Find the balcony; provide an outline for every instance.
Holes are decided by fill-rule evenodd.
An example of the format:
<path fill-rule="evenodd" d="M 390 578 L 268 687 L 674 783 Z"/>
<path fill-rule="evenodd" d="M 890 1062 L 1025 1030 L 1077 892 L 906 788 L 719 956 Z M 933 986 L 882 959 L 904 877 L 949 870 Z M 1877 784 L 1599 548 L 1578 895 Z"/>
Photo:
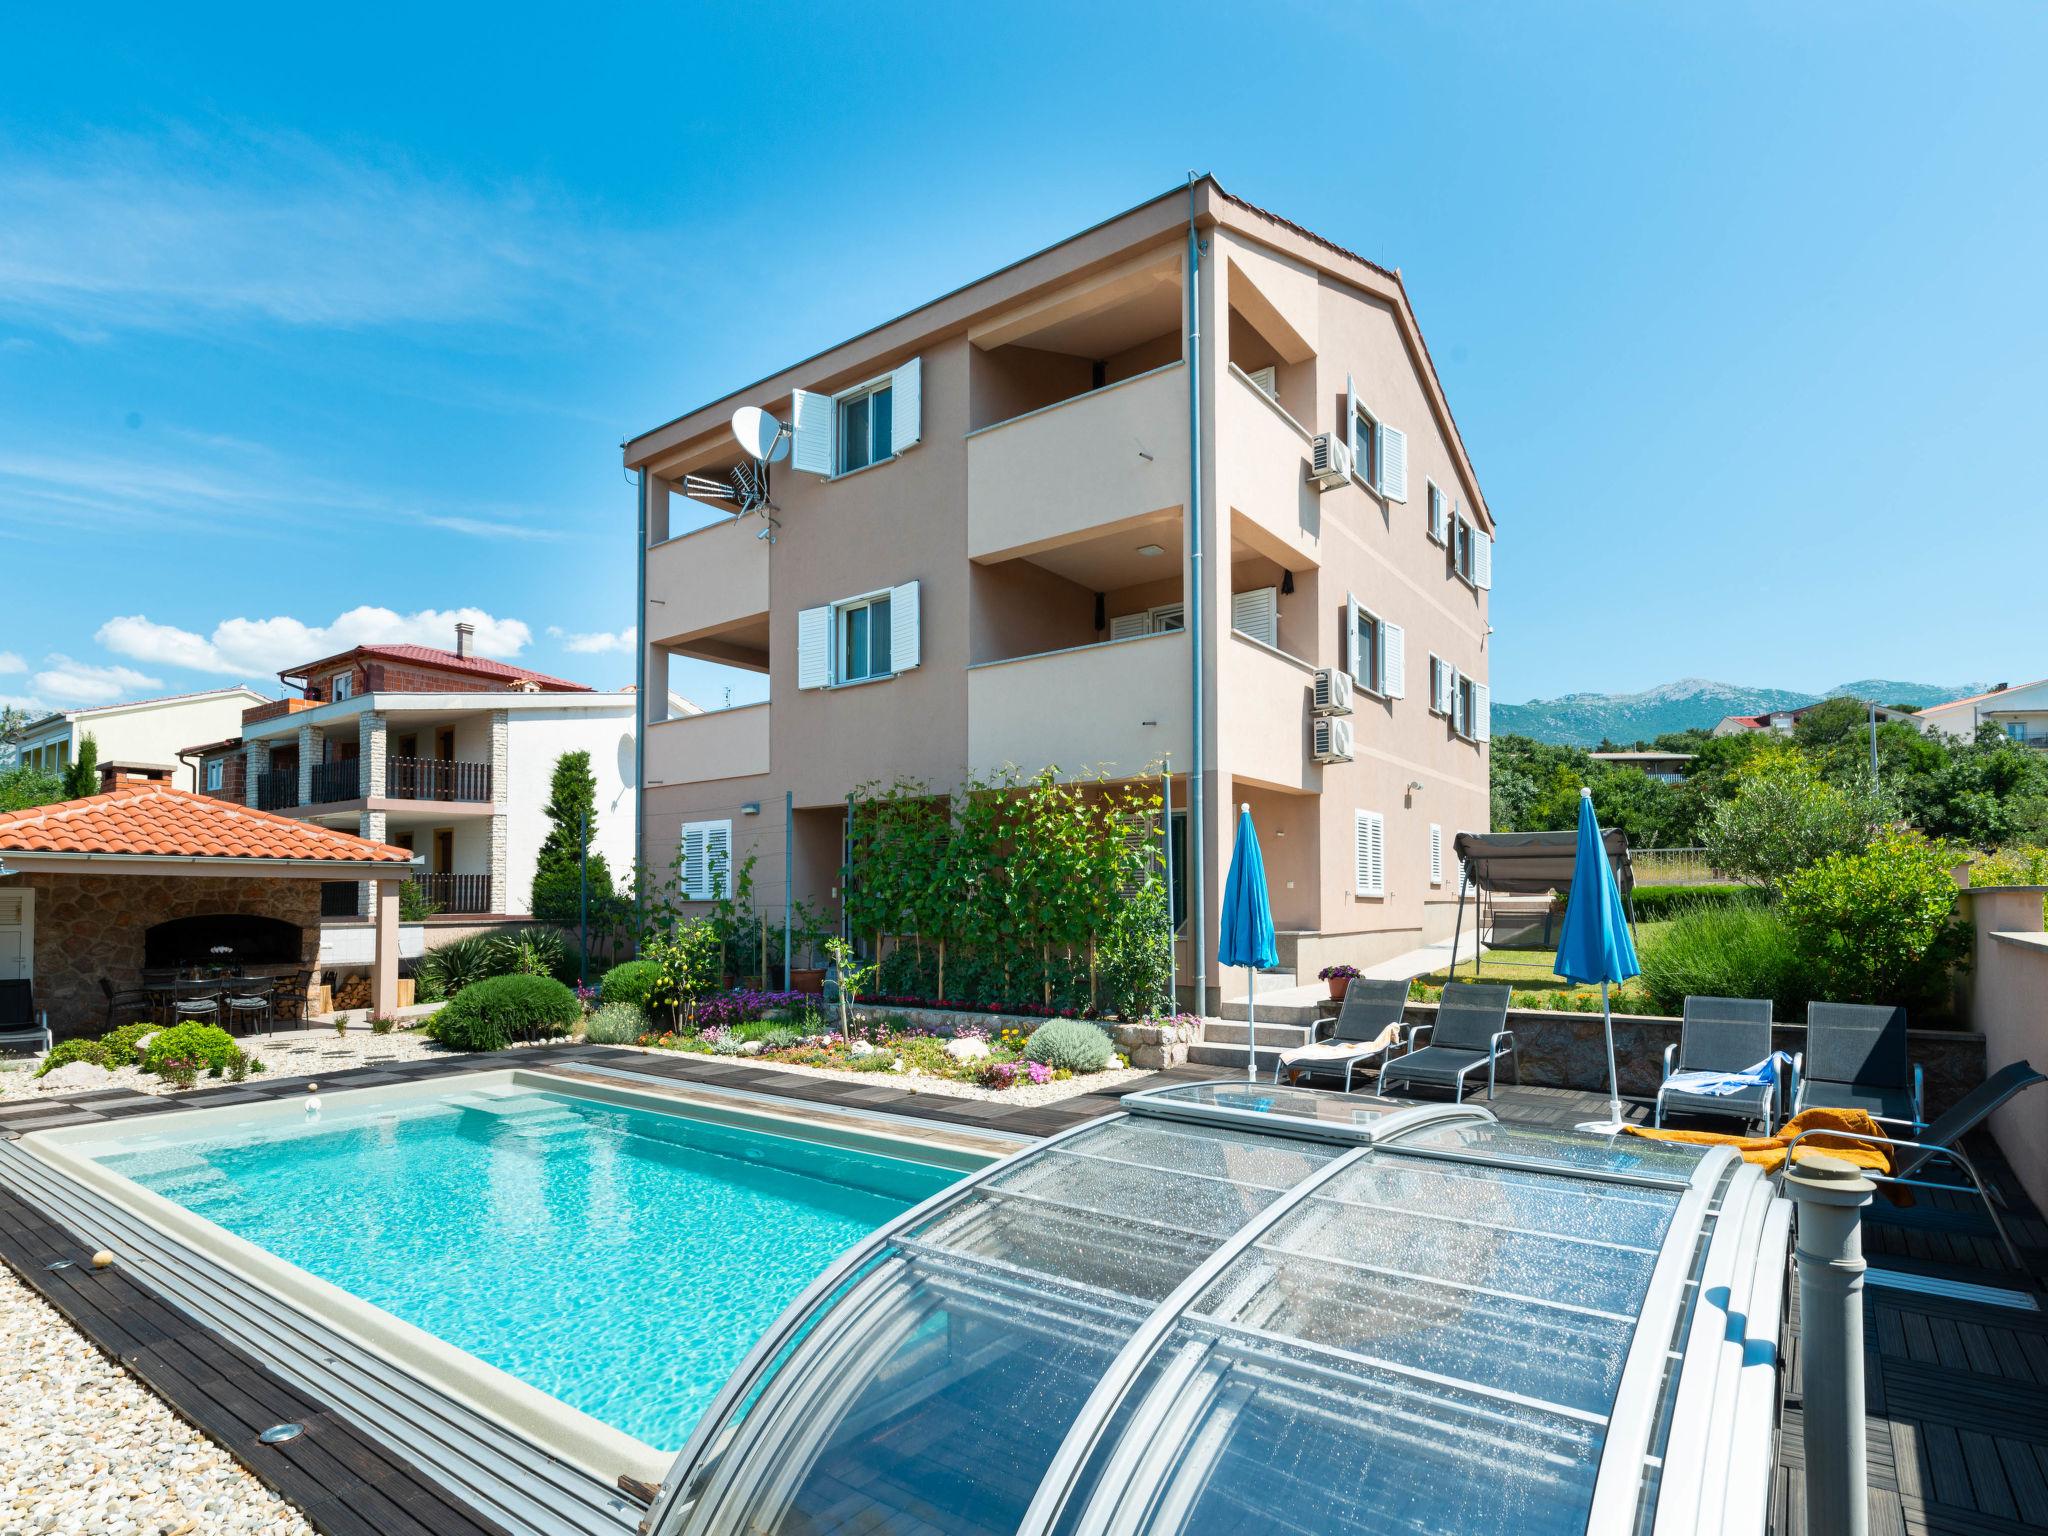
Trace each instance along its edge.
<path fill-rule="evenodd" d="M 770 771 L 770 714 L 767 702 L 650 723 L 646 728 L 645 774 L 648 787 L 760 775 Z"/>
<path fill-rule="evenodd" d="M 265 772 L 257 775 L 257 808 L 266 811 L 283 811 L 295 808 L 300 804 L 297 768 L 287 770 Z"/>
<path fill-rule="evenodd" d="M 721 522 L 653 545 L 646 555 L 647 613 L 644 632 L 649 640 L 711 660 L 740 665 L 752 664 L 746 656 L 723 654 L 717 646 L 700 650 L 686 643 L 698 637 L 725 634 L 726 642 L 743 647 L 754 638 L 752 629 L 737 637 L 730 633 L 762 618 L 760 641 L 765 650 L 765 616 L 769 609 L 769 544 L 755 536 L 759 525 L 751 520 Z"/>
<path fill-rule="evenodd" d="M 311 768 L 309 804 L 328 804 L 359 799 L 362 793 L 359 759 L 350 758 L 317 763 Z"/>
<path fill-rule="evenodd" d="M 968 745 L 971 771 L 982 776 L 1010 764 L 1029 774 L 1052 764 L 1071 774 L 1101 773 L 1120 778 L 1154 770 L 1169 753 L 1177 766 L 1191 761 L 1189 638 L 1183 630 L 976 665 L 968 669 Z"/>
<path fill-rule="evenodd" d="M 426 873 L 415 873 L 411 880 L 441 914 L 465 915 L 493 912 L 491 878 L 485 874 Z"/>
<path fill-rule="evenodd" d="M 1320 787 L 1320 774 L 1308 752 L 1308 722 L 1315 668 L 1306 662 L 1233 630 L 1222 640 L 1219 656 L 1219 690 L 1223 713 L 1219 733 L 1229 744 L 1229 769 L 1235 777 L 1280 789 L 1309 790 Z"/>
<path fill-rule="evenodd" d="M 1234 365 L 1218 385 L 1218 455 L 1223 499 L 1235 518 L 1253 530 L 1252 544 L 1281 564 L 1298 568 L 1303 560 L 1319 560 L 1324 496 L 1307 479 L 1313 450 L 1313 433 Z"/>
<path fill-rule="evenodd" d="M 493 798 L 493 765 L 483 762 L 442 760 L 411 757 L 391 757 L 387 761 L 385 794 L 391 799 L 446 802 L 489 803 Z"/>
<path fill-rule="evenodd" d="M 1075 535 L 1184 504 L 1187 485 L 1187 369 L 1177 362 L 975 431 L 968 436 L 968 553 L 972 560 L 991 560 L 1024 555 L 1071 540 Z"/>

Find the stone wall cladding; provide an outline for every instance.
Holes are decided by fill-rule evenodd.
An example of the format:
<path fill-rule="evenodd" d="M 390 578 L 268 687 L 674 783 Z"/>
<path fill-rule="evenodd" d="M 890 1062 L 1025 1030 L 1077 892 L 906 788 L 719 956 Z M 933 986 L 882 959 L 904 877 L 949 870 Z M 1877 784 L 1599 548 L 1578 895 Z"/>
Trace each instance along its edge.
<path fill-rule="evenodd" d="M 316 734 L 312 727 L 304 726 L 297 731 L 298 753 L 298 805 L 305 806 L 313 804 L 313 771 L 319 756 Z"/>
<path fill-rule="evenodd" d="M 309 970 L 317 964 L 319 929 L 319 881 L 306 880 L 135 874 L 24 875 L 17 878 L 35 890 L 34 987 L 37 1009 L 46 1010 L 56 1039 L 95 1037 L 104 1032 L 106 1007 L 99 983 L 103 976 L 118 990 L 140 986 L 146 929 L 158 923 L 180 917 L 222 914 L 266 916 L 293 923 L 301 929 L 301 962 Z"/>
<path fill-rule="evenodd" d="M 387 813 L 380 811 L 364 811 L 358 815 L 358 835 L 371 841 L 386 842 L 387 824 Z M 357 905 L 357 916 L 366 918 L 374 916 L 375 882 L 358 882 Z"/>
<path fill-rule="evenodd" d="M 258 777 L 268 770 L 269 748 L 267 743 L 258 742 L 245 744 L 244 794 L 243 803 L 252 809 L 258 805 Z"/>
<path fill-rule="evenodd" d="M 387 739 L 386 718 L 382 713 L 366 712 L 358 717 L 358 753 L 362 792 L 365 797 L 383 796 L 387 789 Z"/>

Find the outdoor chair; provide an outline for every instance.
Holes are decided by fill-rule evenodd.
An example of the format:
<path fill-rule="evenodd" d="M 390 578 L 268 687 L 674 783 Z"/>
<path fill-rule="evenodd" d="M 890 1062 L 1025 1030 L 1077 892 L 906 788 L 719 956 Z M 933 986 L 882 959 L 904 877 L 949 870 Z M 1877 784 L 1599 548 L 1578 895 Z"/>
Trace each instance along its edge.
<path fill-rule="evenodd" d="M 1446 983 L 1434 1022 L 1418 1025 L 1409 1035 L 1409 1051 L 1388 1061 L 1380 1071 L 1379 1092 L 1390 1093 L 1399 1085 L 1450 1088 L 1461 1102 L 1467 1077 L 1483 1066 L 1487 1073 L 1487 1098 L 1494 1096 L 1498 1065 L 1503 1056 L 1513 1060 L 1516 1083 L 1521 1082 L 1513 1034 L 1505 1026 L 1511 991 L 1507 985 Z"/>
<path fill-rule="evenodd" d="M 2029 1271 L 1997 1210 L 2005 1201 L 1996 1186 L 1986 1184 L 1959 1147 L 1965 1136 L 1982 1126 L 1996 1110 L 2024 1090 L 2048 1080 L 2027 1061 L 2018 1061 L 2003 1067 L 1921 1132 L 1922 1141 L 1835 1130 L 1803 1131 L 1790 1140 L 1778 1176 L 1781 1190 L 1784 1176 L 1794 1165 L 1799 1146 L 1810 1137 L 1844 1137 L 1883 1148 L 1892 1154 L 1892 1169 L 1886 1174 L 1864 1171 L 1873 1182 L 1965 1194 L 1973 1193 L 1982 1201 L 1997 1236 L 2016 1270 L 2025 1275 Z M 1942 1157 L 1957 1165 L 1970 1182 L 1966 1185 L 1940 1183 L 1919 1177 L 1928 1164 Z M 1813 1150 L 1825 1152 L 1827 1143 L 1821 1142 Z"/>
<path fill-rule="evenodd" d="M 99 986 L 106 1001 L 104 1031 L 110 1031 L 120 1023 L 133 1022 L 139 1018 L 155 1019 L 156 999 L 149 991 L 141 987 L 117 989 L 108 977 L 100 976 Z M 129 1017 L 117 1019 L 117 1014 Z"/>
<path fill-rule="evenodd" d="M 236 1033 L 239 1026 L 248 1025 L 252 1030 L 259 1027 L 267 1031 L 276 1016 L 273 983 L 246 984 L 226 995 L 227 1026 L 231 1035 Z"/>
<path fill-rule="evenodd" d="M 1670 1084 L 1676 1073 L 1703 1072 L 1726 1074 L 1742 1073 L 1772 1057 L 1772 1006 L 1769 1000 L 1689 996 L 1685 998 L 1680 1042 L 1664 1051 L 1663 1080 L 1656 1098 L 1654 1124 L 1661 1127 L 1668 1111 L 1697 1115 L 1729 1116 L 1762 1123 L 1766 1131 L 1777 1123 L 1780 1098 L 1776 1081 L 1740 1087 L 1726 1094 L 1697 1093 Z M 1800 1070 L 1798 1056 L 1793 1057 L 1795 1075 Z"/>
<path fill-rule="evenodd" d="M 38 1012 L 34 1006 L 32 983 L 25 979 L 0 980 L 0 1049 L 28 1048 L 46 1053 L 54 1046 L 46 1012 Z"/>
<path fill-rule="evenodd" d="M 1915 1135 L 1925 1126 L 1922 1069 L 1908 1060 L 1907 1013 L 1903 1007 L 1814 1002 L 1808 1007 L 1806 1043 L 1792 1106 L 1794 1114 L 1807 1107 L 1862 1109 L 1877 1120 L 1906 1126 Z"/>
<path fill-rule="evenodd" d="M 304 970 L 282 979 L 274 989 L 272 1001 L 272 1022 L 304 1022 L 309 1016 L 310 998 L 315 976 L 312 970 Z"/>
<path fill-rule="evenodd" d="M 171 1011 L 174 1022 L 200 1021 L 221 1023 L 221 1002 L 220 989 L 217 983 L 194 982 L 179 984 L 173 996 Z"/>
<path fill-rule="evenodd" d="M 1309 1044 L 1281 1054 L 1274 1067 L 1274 1081 L 1278 1083 L 1284 1070 L 1293 1081 L 1341 1073 L 1346 1093 L 1351 1091 L 1355 1069 L 1376 1057 L 1384 1058 L 1394 1042 L 1383 1040 L 1390 1026 L 1398 1027 L 1403 1021 L 1410 988 L 1408 980 L 1370 980 L 1354 977 L 1349 983 L 1327 1038 L 1318 1038 L 1324 1021 L 1318 1021 Z"/>

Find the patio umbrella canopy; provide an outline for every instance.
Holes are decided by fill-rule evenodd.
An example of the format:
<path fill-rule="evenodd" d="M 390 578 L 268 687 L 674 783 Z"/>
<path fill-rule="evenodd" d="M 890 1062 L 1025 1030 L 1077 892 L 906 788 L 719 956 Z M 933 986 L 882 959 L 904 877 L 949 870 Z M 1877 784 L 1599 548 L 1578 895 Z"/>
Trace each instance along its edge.
<path fill-rule="evenodd" d="M 1277 949 L 1261 852 L 1248 803 L 1242 805 L 1233 852 L 1223 895 L 1217 956 L 1219 965 L 1241 965 L 1247 967 L 1248 1080 L 1256 1075 L 1255 972 L 1277 964 Z"/>
<path fill-rule="evenodd" d="M 1603 844 L 1589 789 L 1582 788 L 1576 839 L 1575 878 L 1554 963 L 1555 973 L 1571 981 L 1601 984 L 1603 1018 L 1610 1079 L 1610 1121 L 1589 1123 L 1580 1129 L 1619 1133 L 1622 1121 L 1608 992 L 1610 982 L 1625 981 L 1640 973 L 1619 887 Z"/>

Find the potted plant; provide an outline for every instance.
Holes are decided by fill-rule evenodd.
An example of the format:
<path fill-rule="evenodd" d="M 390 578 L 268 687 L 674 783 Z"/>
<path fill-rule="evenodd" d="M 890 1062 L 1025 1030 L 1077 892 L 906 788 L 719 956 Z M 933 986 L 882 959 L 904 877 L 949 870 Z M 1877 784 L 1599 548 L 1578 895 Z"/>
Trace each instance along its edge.
<path fill-rule="evenodd" d="M 822 995 L 826 970 L 817 963 L 820 945 L 834 932 L 822 914 L 800 901 L 791 903 L 792 953 L 806 963 L 792 965 L 790 983 L 792 990 L 813 995 Z"/>
<path fill-rule="evenodd" d="M 1334 1001 L 1340 1001 L 1344 998 L 1350 982 L 1361 974 L 1356 967 L 1348 964 L 1338 964 L 1322 967 L 1317 976 L 1328 984 L 1330 998 Z"/>

